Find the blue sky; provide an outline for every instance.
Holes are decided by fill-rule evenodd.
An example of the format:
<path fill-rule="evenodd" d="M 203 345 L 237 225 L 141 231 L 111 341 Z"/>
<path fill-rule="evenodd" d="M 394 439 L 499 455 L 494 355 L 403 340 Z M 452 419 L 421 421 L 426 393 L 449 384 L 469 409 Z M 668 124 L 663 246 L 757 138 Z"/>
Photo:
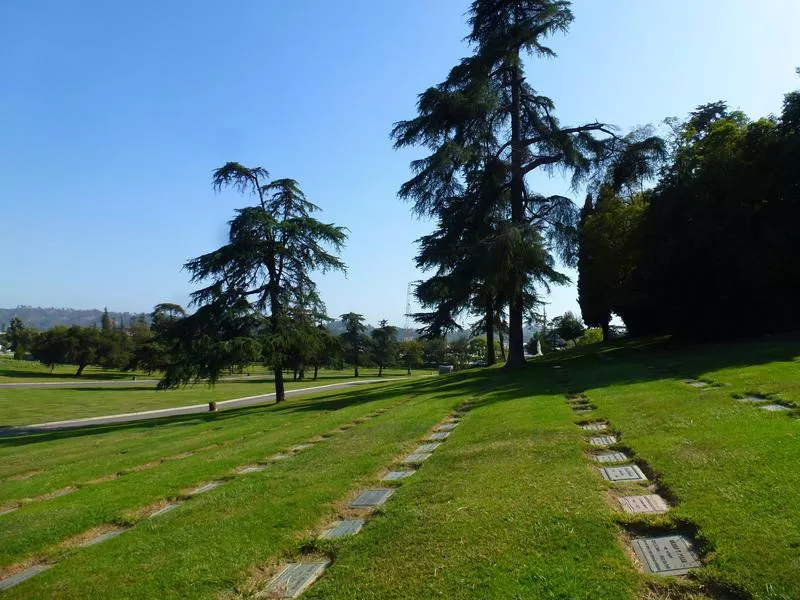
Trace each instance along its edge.
<path fill-rule="evenodd" d="M 418 151 L 393 151 L 388 135 L 393 122 L 414 116 L 417 93 L 441 80 L 464 54 L 466 0 L 310 0 L 247 2 L 61 2 L 0 2 L 0 232 L 0 304 L 148 311 L 159 301 L 185 303 L 192 288 L 181 264 L 224 243 L 227 221 L 247 200 L 234 194 L 213 194 L 210 171 L 229 160 L 267 168 L 273 177 L 297 178 L 308 197 L 324 209 L 321 218 L 351 229 L 344 257 L 349 274 L 320 277 L 319 285 L 330 314 L 361 312 L 373 323 L 382 317 L 403 325 L 407 283 L 421 277 L 413 268 L 414 240 L 432 229 L 429 223 L 415 219 L 395 195 Z M 753 116 L 779 112 L 783 93 L 800 86 L 793 69 L 800 64 L 800 4 L 794 0 L 663 0 L 658 2 L 582 0 L 574 3 L 575 21 L 569 34 L 552 40 L 558 59 L 528 63 L 528 78 L 535 88 L 554 99 L 563 123 L 602 120 L 626 128 L 686 113 L 701 103 L 722 99 Z M 554 289 L 548 315 L 577 309 L 575 288 Z M 543 193 L 569 193 L 564 181 L 533 179 Z"/>

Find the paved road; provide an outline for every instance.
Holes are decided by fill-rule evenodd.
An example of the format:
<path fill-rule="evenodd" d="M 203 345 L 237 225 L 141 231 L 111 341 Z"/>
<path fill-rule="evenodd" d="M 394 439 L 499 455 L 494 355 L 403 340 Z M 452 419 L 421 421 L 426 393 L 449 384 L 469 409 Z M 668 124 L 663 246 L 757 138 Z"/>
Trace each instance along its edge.
<path fill-rule="evenodd" d="M 209 411 L 208 403 L 194 405 L 122 414 L 95 417 L 4 428 L 0 428 L 0 436 L 14 436 L 51 431 L 152 419 L 163 417 L 205 413 Z M 327 390 L 342 389 L 355 386 L 402 380 L 404 378 L 382 378 L 331 384 L 285 391 L 286 397 L 300 396 Z M 216 402 L 218 410 L 261 404 L 274 399 L 275 393 L 270 393 Z"/>
<path fill-rule="evenodd" d="M 134 387 L 146 385 L 151 385 L 155 386 L 159 380 L 155 379 L 128 379 L 124 380 L 73 380 L 42 382 L 24 382 L 0 383 L 0 389 L 4 389 L 25 388 L 29 389 L 48 388 L 75 388 L 98 387 Z M 273 380 L 271 375 L 259 375 L 255 376 L 238 376 L 221 378 L 219 381 Z"/>

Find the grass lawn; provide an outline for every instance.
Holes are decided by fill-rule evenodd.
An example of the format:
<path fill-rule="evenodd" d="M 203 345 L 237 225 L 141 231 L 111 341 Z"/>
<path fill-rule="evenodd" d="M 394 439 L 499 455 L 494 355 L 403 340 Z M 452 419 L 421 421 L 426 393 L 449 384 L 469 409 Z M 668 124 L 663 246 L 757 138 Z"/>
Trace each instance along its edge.
<path fill-rule="evenodd" d="M 222 381 L 213 387 L 203 384 L 172 390 L 159 391 L 151 384 L 124 387 L 100 386 L 77 388 L 26 388 L 0 389 L 0 426 L 20 425 L 142 411 L 207 403 L 213 400 L 218 401 L 271 393 L 275 392 L 271 380 L 253 379 L 251 380 Z M 357 380 L 348 371 L 321 374 L 317 380 L 286 381 L 286 390 L 307 388 Z M 403 371 L 384 375 L 384 377 L 407 377 Z M 357 379 L 378 379 L 368 372 Z"/>
<path fill-rule="evenodd" d="M 798 400 L 800 340 L 788 336 L 732 344 L 683 348 L 644 342 L 592 347 L 544 357 L 518 372 L 490 369 L 291 399 L 282 405 L 10 439 L 0 439 L 0 507 L 23 502 L 17 511 L 0 516 L 0 568 L 14 569 L 37 557 L 58 561 L 55 567 L 4 594 L 10 598 L 245 598 L 259 590 L 282 563 L 305 556 L 327 556 L 333 564 L 303 598 L 464 598 L 528 598 L 664 600 L 784 600 L 800 598 L 800 468 L 800 425 L 793 411 L 771 413 L 734 398 L 753 393 L 790 406 Z M 321 542 L 313 535 L 343 512 L 344 503 L 361 489 L 378 485 L 381 473 L 418 444 L 436 423 L 467 399 L 475 406 L 417 474 L 396 484 L 396 493 L 355 538 Z M 644 485 L 606 483 L 589 457 L 588 436 L 577 424 L 588 419 L 605 419 L 620 439 L 616 449 L 628 452 L 672 505 L 665 515 L 625 515 L 615 498 L 622 493 L 649 493 Z M 679 531 L 694 541 L 703 565 L 686 578 L 657 577 L 640 573 L 628 547 L 630 537 Z M 227 483 L 155 519 L 146 518 L 146 510 L 202 482 L 221 479 Z M 232 477 L 236 469 L 323 434 L 332 436 L 257 473 Z M 132 526 L 126 533 L 95 547 L 74 548 L 76 536 L 108 523 Z M 597 408 L 589 415 L 574 413 L 565 401 L 565 392 L 584 395 Z M 72 485 L 78 490 L 47 500 L 46 494 Z M 681 381 L 689 377 L 710 383 L 700 390 Z"/>
<path fill-rule="evenodd" d="M 155 380 L 159 378 L 159 373 L 147 373 L 139 371 L 122 371 L 91 366 L 87 366 L 79 379 L 75 375 L 77 367 L 73 365 L 56 365 L 53 370 L 37 361 L 15 360 L 7 356 L 0 356 L 0 383 L 46 383 L 96 381 L 117 381 L 124 382 L 131 381 L 134 376 L 139 380 Z M 241 374 L 232 374 L 233 378 L 247 377 L 246 375 L 271 377 L 271 372 L 262 365 L 251 365 Z M 352 377 L 352 368 L 347 368 L 342 370 L 320 369 L 320 376 L 329 378 L 336 377 Z M 360 367 L 361 377 L 370 377 L 377 376 L 379 369 L 371 367 Z M 384 376 L 398 376 L 407 374 L 405 368 L 384 369 Z M 309 378 L 314 373 L 312 368 L 307 374 Z M 431 373 L 430 369 L 425 371 L 420 370 L 419 372 Z"/>
<path fill-rule="evenodd" d="M 43 382 L 68 381 L 78 380 L 75 376 L 77 367 L 73 365 L 56 365 L 53 370 L 37 361 L 16 360 L 8 356 L 0 356 L 0 383 L 29 382 Z M 129 380 L 135 375 L 139 378 L 150 377 L 142 372 L 126 372 L 114 370 L 107 370 L 91 366 L 86 366 L 80 380 Z"/>

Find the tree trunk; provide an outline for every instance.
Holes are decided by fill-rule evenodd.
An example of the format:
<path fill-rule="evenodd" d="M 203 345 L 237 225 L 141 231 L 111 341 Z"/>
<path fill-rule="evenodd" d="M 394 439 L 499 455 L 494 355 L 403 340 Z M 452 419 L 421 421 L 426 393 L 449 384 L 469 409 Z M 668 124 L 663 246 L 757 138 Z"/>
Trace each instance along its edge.
<path fill-rule="evenodd" d="M 319 365 L 315 363 L 314 367 L 314 371 L 313 380 L 316 381 L 318 377 L 318 369 Z"/>
<path fill-rule="evenodd" d="M 381 377 L 382 377 L 382 373 L 383 365 L 381 364 L 379 364 L 379 371 L 378 376 Z"/>
<path fill-rule="evenodd" d="M 519 68 L 515 65 L 511 71 L 511 187 L 511 224 L 518 227 L 523 225 L 525 220 L 523 196 L 524 188 L 523 184 L 522 163 L 523 147 L 521 135 L 521 82 L 519 74 Z M 505 367 L 516 368 L 524 365 L 523 324 L 523 281 L 515 282 L 515 288 L 510 290 L 509 315 L 509 350 Z"/>
<path fill-rule="evenodd" d="M 359 376 L 359 354 L 357 350 L 356 349 L 354 364 L 354 377 L 358 378 Z"/>
<path fill-rule="evenodd" d="M 609 321 L 605 321 L 602 325 L 603 342 L 607 342 L 609 340 L 610 334 L 610 323 Z"/>
<path fill-rule="evenodd" d="M 305 367 L 304 367 L 300 369 L 299 374 L 299 380 L 304 380 L 305 376 Z"/>
<path fill-rule="evenodd" d="M 276 404 L 282 402 L 285 398 L 284 382 L 283 375 L 283 368 L 279 366 L 274 368 L 275 388 L 276 400 Z"/>
<path fill-rule="evenodd" d="M 81 376 L 84 369 L 87 365 L 85 364 L 79 364 L 75 377 L 79 377 Z"/>
<path fill-rule="evenodd" d="M 507 357 L 506 354 L 504 341 L 504 337 L 502 331 L 500 331 L 499 334 L 499 339 L 501 355 L 503 360 L 505 361 Z"/>
<path fill-rule="evenodd" d="M 486 322 L 487 349 L 486 362 L 487 366 L 490 366 L 494 365 L 496 361 L 494 343 L 494 313 L 493 306 L 494 298 L 490 297 L 486 304 L 486 312 L 485 316 Z"/>

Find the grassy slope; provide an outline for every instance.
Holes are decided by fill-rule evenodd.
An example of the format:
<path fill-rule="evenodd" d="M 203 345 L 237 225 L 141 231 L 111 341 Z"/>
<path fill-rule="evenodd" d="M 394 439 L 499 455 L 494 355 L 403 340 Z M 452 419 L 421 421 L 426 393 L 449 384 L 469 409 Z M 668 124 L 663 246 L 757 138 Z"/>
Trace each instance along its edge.
<path fill-rule="evenodd" d="M 151 385 L 128 387 L 97 387 L 50 389 L 0 389 L 0 426 L 20 425 L 175 407 L 207 403 L 212 400 L 218 401 L 275 392 L 273 382 L 266 380 L 223 381 L 212 387 L 202 384 L 174 390 L 158 391 Z M 335 376 L 324 376 L 316 380 L 286 381 L 286 390 L 314 387 L 357 380 L 351 377 Z M 365 375 L 358 379 L 372 378 Z"/>
<path fill-rule="evenodd" d="M 66 496 L 23 505 L 18 511 L 4 516 L 0 530 L 0 567 L 15 563 L 24 557 L 44 550 L 54 543 L 103 523 L 123 520 L 127 512 L 178 494 L 184 489 L 210 479 L 228 476 L 234 467 L 257 461 L 384 406 L 392 406 L 404 400 L 402 393 L 366 393 L 362 391 L 318 399 L 290 400 L 279 406 L 238 410 L 227 414 L 171 419 L 167 425 L 130 425 L 83 432 L 69 432 L 37 436 L 32 439 L 52 439 L 25 446 L 25 438 L 0 440 L 0 456 L 7 455 L 9 464 L 2 473 L 7 477 L 29 472 L 28 466 L 42 472 L 21 481 L 6 479 L 1 486 L 5 502 L 37 495 L 124 471 L 132 470 L 116 480 L 89 484 Z M 174 456 L 194 449 L 197 454 L 178 460 Z M 134 469 L 167 458 L 140 471 Z"/>
<path fill-rule="evenodd" d="M 16 360 L 8 357 L 0 356 L 0 383 L 16 383 L 93 381 L 130 381 L 134 375 L 139 379 L 159 379 L 159 373 L 148 374 L 140 371 L 122 371 L 91 366 L 86 367 L 79 379 L 75 375 L 77 368 L 73 365 L 56 365 L 53 370 L 39 362 L 35 361 Z M 271 372 L 262 365 L 249 365 L 245 372 L 255 376 L 271 375 Z M 351 369 L 343 370 L 320 370 L 321 374 L 328 377 L 337 376 L 347 377 L 353 373 Z M 377 376 L 378 368 L 360 368 L 360 376 Z M 384 369 L 386 375 L 401 375 L 406 373 L 405 369 Z M 308 375 L 314 373 L 312 368 Z"/>
<path fill-rule="evenodd" d="M 77 367 L 73 365 L 56 365 L 53 370 L 37 361 L 18 360 L 5 356 L 0 356 L 0 383 L 29 382 L 42 382 L 71 381 L 76 380 L 75 376 Z M 87 366 L 80 379 L 99 380 L 130 380 L 133 375 L 142 378 L 148 377 L 144 372 L 126 372 L 115 370 L 107 370 L 92 366 Z"/>
<path fill-rule="evenodd" d="M 800 387 L 797 342 L 787 338 L 693 348 L 663 353 L 626 353 L 616 361 L 600 361 L 594 356 L 567 362 L 575 391 L 583 391 L 599 408 L 598 415 L 610 419 L 613 427 L 621 431 L 623 446 L 628 447 L 658 474 L 661 483 L 676 496 L 679 504 L 671 513 L 675 520 L 699 526 L 699 540 L 711 554 L 707 566 L 698 575 L 732 593 L 754 598 L 787 599 L 800 597 L 799 565 L 800 525 L 794 508 L 800 503 L 800 423 L 786 414 L 773 414 L 734 400 L 732 396 L 752 392 L 770 392 L 785 400 L 797 400 Z M 682 377 L 695 377 L 721 385 L 700 391 L 681 382 Z M 670 365 L 672 376 L 657 375 L 641 364 L 651 362 L 659 366 Z"/>
<path fill-rule="evenodd" d="M 189 484 L 219 476 L 234 467 L 375 410 L 392 404 L 392 410 L 263 472 L 238 478 L 165 516 L 141 523 L 122 536 L 96 547 L 66 552 L 64 562 L 7 594 L 10 597 L 214 597 L 249 588 L 257 566 L 277 563 L 309 543 L 308 531 L 333 517 L 334 505 L 371 482 L 455 404 L 477 397 L 476 407 L 416 476 L 403 481 L 383 512 L 356 538 L 316 546 L 335 553 L 334 564 L 306 598 L 689 598 L 686 585 L 663 591 L 664 578 L 650 578 L 635 571 L 620 542 L 623 525 L 697 526 L 706 566 L 694 575 L 744 599 L 800 598 L 799 531 L 795 507 L 800 504 L 800 423 L 786 414 L 770 414 L 731 398 L 746 392 L 773 393 L 786 402 L 798 399 L 797 357 L 800 345 L 794 338 L 686 349 L 635 349 L 635 345 L 605 353 L 613 359 L 601 362 L 592 349 L 552 357 L 568 367 L 560 372 L 549 369 L 548 358 L 516 374 L 499 369 L 336 394 L 328 402 L 303 398 L 283 405 L 175 420 L 169 427 L 124 426 L 96 435 L 42 438 L 48 441 L 23 446 L 0 444 L 0 479 L 39 466 L 45 471 L 26 481 L 1 481 L 19 491 L 44 489 L 165 456 L 191 446 L 219 446 L 1 517 L 0 548 L 16 548 L 17 559 L 65 533 L 105 520 Z M 667 517 L 633 519 L 614 512 L 603 496 L 614 487 L 601 479 L 584 454 L 584 437 L 553 378 L 567 374 L 571 391 L 583 391 L 621 434 L 621 444 L 643 463 L 679 502 Z M 700 391 L 679 381 L 694 376 L 723 386 Z M 663 582 L 657 596 L 647 596 L 653 581 Z M 47 522 L 60 533 L 45 543 Z M 657 374 L 648 364 L 672 369 L 671 375 Z M 5 535 L 5 527 L 22 519 L 23 526 Z"/>
<path fill-rule="evenodd" d="M 485 383 L 490 389 L 420 473 L 407 481 L 387 508 L 385 516 L 372 524 L 359 537 L 342 546 L 332 569 L 306 597 L 310 598 L 459 598 L 529 598 L 612 599 L 635 598 L 640 580 L 616 539 L 617 531 L 602 495 L 603 485 L 584 460 L 581 433 L 549 373 L 531 368 L 524 381 L 498 373 Z M 474 383 L 463 387 L 466 396 L 476 392 Z"/>
<path fill-rule="evenodd" d="M 422 435 L 454 405 L 456 399 L 443 397 L 433 403 L 426 398 L 376 392 L 360 393 L 360 409 L 370 411 L 384 404 L 404 401 L 389 412 L 256 474 L 242 476 L 160 518 L 142 523 L 122 536 L 100 546 L 74 551 L 52 570 L 9 592 L 8 598 L 117 598 L 212 598 L 246 582 L 250 568 L 297 548 L 303 533 L 333 515 L 333 503 L 372 480 L 392 458 L 410 449 Z M 317 430 L 329 429 L 333 422 L 315 424 L 324 417 L 310 414 Z M 270 435 L 253 455 L 273 450 Z M 72 498 L 74 512 L 90 510 L 85 503 Z M 342 422 L 344 409 L 330 415 Z M 158 484 L 164 490 L 169 482 L 165 477 Z M 240 456 L 237 464 L 253 459 Z M 108 490 L 107 495 L 117 497 L 119 492 Z"/>

